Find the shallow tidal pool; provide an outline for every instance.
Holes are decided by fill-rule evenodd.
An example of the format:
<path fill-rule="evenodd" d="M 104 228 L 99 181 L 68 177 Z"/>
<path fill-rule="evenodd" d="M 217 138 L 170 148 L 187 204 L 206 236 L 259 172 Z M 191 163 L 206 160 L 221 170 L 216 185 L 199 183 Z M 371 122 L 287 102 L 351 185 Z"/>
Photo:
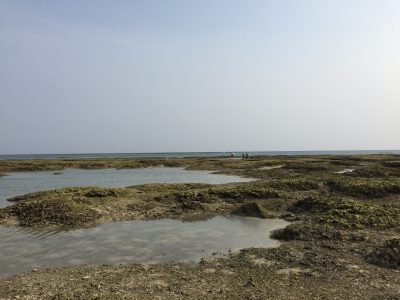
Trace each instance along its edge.
<path fill-rule="evenodd" d="M 23 229 L 19 227 L 6 227 L 0 226 L 0 278 L 38 268 L 84 264 L 106 264 L 139 263 L 145 264 L 162 263 L 174 261 L 192 263 L 198 262 L 201 258 L 215 254 L 222 255 L 237 251 L 244 248 L 257 247 L 278 247 L 279 242 L 269 237 L 270 232 L 288 225 L 286 221 L 279 219 L 263 219 L 237 216 L 225 217 L 218 216 L 207 220 L 191 222 L 167 219 L 144 221 L 131 221 L 107 223 L 93 228 L 67 231 L 35 231 L 31 229 Z"/>
<path fill-rule="evenodd" d="M 65 187 L 82 186 L 123 187 L 151 183 L 200 183 L 219 184 L 233 182 L 246 182 L 254 180 L 252 179 L 234 176 L 215 174 L 209 171 L 190 171 L 179 168 L 155 167 L 157 168 L 123 169 L 97 169 L 93 170 L 77 169 L 68 169 L 60 171 L 58 176 L 55 171 L 15 172 L 10 173 L 6 176 L 0 177 L 0 207 L 4 207 L 13 203 L 5 201 L 9 198 L 28 193 Z"/>

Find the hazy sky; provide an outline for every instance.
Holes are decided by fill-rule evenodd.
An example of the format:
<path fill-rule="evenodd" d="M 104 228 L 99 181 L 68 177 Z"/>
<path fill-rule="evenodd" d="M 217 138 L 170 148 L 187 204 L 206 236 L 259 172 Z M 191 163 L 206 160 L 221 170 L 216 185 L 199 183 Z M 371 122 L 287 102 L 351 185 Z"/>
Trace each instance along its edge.
<path fill-rule="evenodd" d="M 400 1 L 379 0 L 249 1 L 218 0 L 86 1 L 77 0 L 61 1 L 0 0 L 0 154 L 33 153 L 205 151 L 248 150 L 400 149 Z"/>

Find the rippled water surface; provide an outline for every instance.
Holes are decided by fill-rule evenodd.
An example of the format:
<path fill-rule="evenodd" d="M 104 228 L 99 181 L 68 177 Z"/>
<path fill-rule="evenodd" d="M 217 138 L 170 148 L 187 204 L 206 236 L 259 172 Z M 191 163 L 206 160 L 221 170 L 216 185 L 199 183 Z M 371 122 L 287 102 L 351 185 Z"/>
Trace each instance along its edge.
<path fill-rule="evenodd" d="M 144 168 L 140 169 L 123 169 L 119 170 L 113 169 L 98 169 L 94 170 L 72 169 L 62 170 L 60 175 L 55 175 L 53 171 L 21 172 L 14 172 L 0 178 L 0 208 L 10 204 L 6 199 L 15 196 L 33 192 L 72 186 L 92 186 L 115 187 L 123 187 L 148 183 L 203 183 L 218 184 L 232 182 L 247 181 L 251 181 L 251 179 L 225 175 L 213 174 L 208 171 L 188 171 L 181 168 Z"/>
<path fill-rule="evenodd" d="M 278 219 L 263 219 L 233 216 L 235 217 L 216 217 L 203 221 L 189 222 L 167 219 L 148 221 L 132 221 L 108 223 L 94 228 L 57 232 L 35 231 L 12 227 L 0 227 L 0 276 L 2 277 L 38 268 L 79 264 L 160 263 L 172 261 L 189 262 L 197 262 L 203 257 L 211 255 L 215 252 L 222 254 L 228 254 L 229 250 L 236 251 L 240 249 L 252 247 L 278 247 L 278 242 L 269 238 L 270 231 L 286 226 L 288 222 Z"/>

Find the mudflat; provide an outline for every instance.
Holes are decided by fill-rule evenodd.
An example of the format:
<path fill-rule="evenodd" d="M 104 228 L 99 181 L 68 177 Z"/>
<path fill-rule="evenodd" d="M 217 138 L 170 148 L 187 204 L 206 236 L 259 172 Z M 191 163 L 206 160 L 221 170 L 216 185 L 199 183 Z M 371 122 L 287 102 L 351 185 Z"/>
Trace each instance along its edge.
<path fill-rule="evenodd" d="M 75 298 L 88 299 L 180 299 L 185 298 L 208 299 L 218 298 L 237 299 L 306 299 L 315 298 L 338 299 L 400 299 L 400 155 L 328 156 L 299 156 L 259 157 L 240 160 L 224 158 L 65 160 L 0 161 L 0 173 L 17 171 L 60 170 L 67 168 L 133 168 L 153 166 L 184 167 L 190 169 L 207 170 L 258 179 L 251 182 L 219 185 L 197 184 L 149 184 L 124 188 L 79 187 L 40 192 L 14 197 L 14 204 L 0 210 L 0 222 L 3 226 L 80 228 L 93 226 L 115 220 L 126 220 L 168 218 L 188 218 L 234 214 L 264 218 L 282 218 L 292 222 L 288 227 L 273 232 L 272 236 L 282 242 L 281 246 L 272 249 L 254 248 L 231 254 L 228 258 L 205 258 L 196 266 L 176 263 L 155 265 L 89 266 L 76 266 L 34 271 L 0 280 L 0 298 L 51 299 Z M 341 173 L 349 168 L 354 171 Z"/>

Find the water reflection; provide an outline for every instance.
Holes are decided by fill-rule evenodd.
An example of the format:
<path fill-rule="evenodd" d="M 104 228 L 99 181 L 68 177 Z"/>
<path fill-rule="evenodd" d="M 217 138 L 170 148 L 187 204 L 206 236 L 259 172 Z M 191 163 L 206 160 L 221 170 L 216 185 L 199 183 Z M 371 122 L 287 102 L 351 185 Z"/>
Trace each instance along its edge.
<path fill-rule="evenodd" d="M 250 247 L 277 247 L 278 242 L 269 238 L 269 233 L 273 230 L 287 226 L 287 221 L 275 219 L 262 219 L 233 216 L 231 217 L 216 217 L 203 221 L 188 222 L 166 219 L 150 221 L 132 221 L 108 223 L 94 228 L 69 231 L 38 231 L 13 227 L 0 227 L 0 276 L 6 276 L 40 267 L 69 265 L 74 264 L 98 264 L 143 263 L 148 264 L 172 261 L 189 262 L 198 262 L 202 257 L 210 255 L 215 252 L 224 253 Z"/>

